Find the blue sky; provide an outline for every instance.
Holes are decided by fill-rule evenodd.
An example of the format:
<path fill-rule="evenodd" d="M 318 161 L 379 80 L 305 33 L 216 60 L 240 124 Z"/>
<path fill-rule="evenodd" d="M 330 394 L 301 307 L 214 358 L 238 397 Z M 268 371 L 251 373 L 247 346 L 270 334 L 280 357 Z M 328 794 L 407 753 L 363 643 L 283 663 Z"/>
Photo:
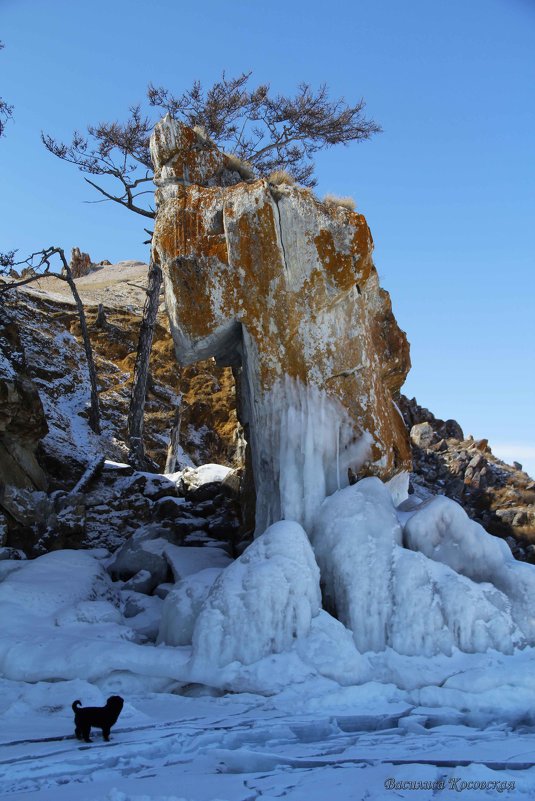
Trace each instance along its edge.
<path fill-rule="evenodd" d="M 15 106 L 15 115 L 0 145 L 0 250 L 30 251 L 51 243 L 88 250 L 94 260 L 147 259 L 143 219 L 111 204 L 83 202 L 97 199 L 75 168 L 52 157 L 39 142 L 41 129 L 61 138 L 91 122 L 123 117 L 131 104 L 142 98 L 149 80 L 180 92 L 197 77 L 209 84 L 225 69 L 229 75 L 253 69 L 253 81 L 269 82 L 276 91 L 291 92 L 300 81 L 329 84 L 332 94 L 353 101 L 364 96 L 369 115 L 381 124 L 385 132 L 368 142 L 323 152 L 317 159 L 318 191 L 352 195 L 369 222 L 375 241 L 375 261 L 384 286 L 391 292 L 395 315 L 410 337 L 413 366 L 404 391 L 440 416 L 457 418 L 467 433 L 488 437 L 496 452 L 520 461 L 535 475 L 533 315 L 535 299 L 535 206 L 534 155 L 535 1 L 531 0 L 383 0 L 254 2 L 235 1 L 192 3 L 168 0 L 92 0 L 91 4 L 59 0 L 0 0 L 0 95 Z"/>

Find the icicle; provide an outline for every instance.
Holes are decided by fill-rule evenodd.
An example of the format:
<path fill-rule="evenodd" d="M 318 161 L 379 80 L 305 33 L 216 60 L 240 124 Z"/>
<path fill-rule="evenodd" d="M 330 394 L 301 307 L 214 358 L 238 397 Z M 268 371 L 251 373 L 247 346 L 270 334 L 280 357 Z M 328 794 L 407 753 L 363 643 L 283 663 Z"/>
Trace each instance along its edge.
<path fill-rule="evenodd" d="M 337 482 L 337 489 L 339 490 L 341 489 L 340 482 L 340 439 L 341 429 L 339 421 L 337 426 L 336 449 L 336 460 Z"/>

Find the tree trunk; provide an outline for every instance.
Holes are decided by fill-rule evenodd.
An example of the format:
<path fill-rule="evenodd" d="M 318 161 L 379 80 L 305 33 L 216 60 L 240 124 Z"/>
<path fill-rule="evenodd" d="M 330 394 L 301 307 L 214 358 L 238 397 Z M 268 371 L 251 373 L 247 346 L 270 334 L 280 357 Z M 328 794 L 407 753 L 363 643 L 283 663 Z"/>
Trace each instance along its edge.
<path fill-rule="evenodd" d="M 107 321 L 106 314 L 104 310 L 103 304 L 99 304 L 95 324 L 96 328 L 102 329 L 106 327 Z"/>
<path fill-rule="evenodd" d="M 149 362 L 159 303 L 159 297 L 162 281 L 162 272 L 160 267 L 151 259 L 149 271 L 147 293 L 140 330 L 135 366 L 128 420 L 129 464 L 141 470 L 145 465 L 145 453 L 143 440 L 144 420 L 144 412 L 149 370 Z"/>
<path fill-rule="evenodd" d="M 167 453 L 166 463 L 164 471 L 166 473 L 171 473 L 176 472 L 177 463 L 177 459 L 180 443 L 180 432 L 182 413 L 182 396 L 180 395 L 178 399 L 174 420 L 170 435 L 170 440 Z"/>
<path fill-rule="evenodd" d="M 83 340 L 89 375 L 91 392 L 91 402 L 89 416 L 89 424 L 91 428 L 96 434 L 100 434 L 100 417 L 96 370 L 93 357 L 83 305 L 79 295 L 68 263 L 62 250 L 61 249 L 60 254 L 63 262 L 65 274 L 65 279 L 69 285 L 77 307 Z"/>

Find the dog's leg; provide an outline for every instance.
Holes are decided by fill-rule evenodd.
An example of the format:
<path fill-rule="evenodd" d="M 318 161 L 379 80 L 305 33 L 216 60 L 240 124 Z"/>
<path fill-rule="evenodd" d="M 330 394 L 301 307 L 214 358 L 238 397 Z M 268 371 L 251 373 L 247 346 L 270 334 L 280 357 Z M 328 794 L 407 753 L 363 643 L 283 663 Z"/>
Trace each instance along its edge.
<path fill-rule="evenodd" d="M 102 731 L 103 737 L 104 740 L 108 742 L 109 740 L 110 732 L 110 728 L 112 727 L 103 727 Z"/>
<path fill-rule="evenodd" d="M 85 725 L 82 731 L 85 742 L 92 742 L 91 737 L 90 739 L 91 728 L 90 724 L 89 726 Z"/>
<path fill-rule="evenodd" d="M 77 726 L 76 725 L 75 731 L 75 735 L 78 740 L 81 740 L 82 738 L 82 730 Z"/>

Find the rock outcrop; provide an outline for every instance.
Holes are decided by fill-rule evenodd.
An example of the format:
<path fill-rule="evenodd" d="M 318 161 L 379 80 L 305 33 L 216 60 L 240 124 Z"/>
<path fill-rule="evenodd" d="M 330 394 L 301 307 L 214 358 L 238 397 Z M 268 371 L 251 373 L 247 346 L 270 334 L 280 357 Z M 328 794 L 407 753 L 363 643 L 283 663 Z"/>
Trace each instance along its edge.
<path fill-rule="evenodd" d="M 237 378 L 239 415 L 248 441 L 256 492 L 256 530 L 260 534 L 271 522 L 288 517 L 309 526 L 323 497 L 348 483 L 352 471 L 372 473 L 384 478 L 410 466 L 410 449 L 404 422 L 393 400 L 404 380 L 410 364 L 407 339 L 393 317 L 388 293 L 381 289 L 372 260 L 372 239 L 364 217 L 344 208 L 323 205 L 308 190 L 293 186 L 270 185 L 267 179 L 242 179 L 231 159 L 193 131 L 167 117 L 157 125 L 151 142 L 158 206 L 152 255 L 163 268 L 166 300 L 178 362 L 188 364 L 213 356 L 220 365 L 232 365 Z"/>
<path fill-rule="evenodd" d="M 508 465 L 493 454 L 487 440 L 464 436 L 461 426 L 454 420 L 439 420 L 427 409 L 419 405 L 414 398 L 410 400 L 402 395 L 400 399 L 400 407 L 410 433 L 414 471 L 411 476 L 412 489 L 418 494 L 442 494 L 460 503 L 470 517 L 484 526 L 488 532 L 506 539 L 517 559 L 535 562 L 535 481 L 517 465 Z"/>
<path fill-rule="evenodd" d="M 108 260 L 104 260 L 98 263 L 93 263 L 89 254 L 81 251 L 78 247 L 73 247 L 71 251 L 71 258 L 69 266 L 71 271 L 72 277 L 76 279 L 86 276 L 104 266 L 108 266 L 111 264 Z"/>
<path fill-rule="evenodd" d="M 78 316 L 67 283 L 52 277 L 8 293 L 3 307 L 17 325 L 25 353 L 26 373 L 38 389 L 49 430 L 39 449 L 39 458 L 51 480 L 51 489 L 72 487 L 85 467 L 91 451 L 101 449 L 105 457 L 122 462 L 126 460 L 126 422 L 143 305 L 148 265 L 129 261 L 101 268 L 75 281 L 84 304 L 98 377 L 103 433 L 98 442 L 86 425 L 88 384 Z M 162 471 L 165 467 L 170 431 L 179 405 L 180 416 L 179 459 L 175 469 L 212 462 L 239 467 L 239 429 L 236 418 L 234 382 L 230 368 L 217 367 L 212 359 L 178 370 L 166 311 L 162 304 L 157 320 L 150 365 L 150 381 L 145 410 L 145 442 L 148 455 Z M 102 327 L 97 324 L 99 303 L 104 305 L 106 321 Z M 95 448 L 88 448 L 87 437 Z"/>

